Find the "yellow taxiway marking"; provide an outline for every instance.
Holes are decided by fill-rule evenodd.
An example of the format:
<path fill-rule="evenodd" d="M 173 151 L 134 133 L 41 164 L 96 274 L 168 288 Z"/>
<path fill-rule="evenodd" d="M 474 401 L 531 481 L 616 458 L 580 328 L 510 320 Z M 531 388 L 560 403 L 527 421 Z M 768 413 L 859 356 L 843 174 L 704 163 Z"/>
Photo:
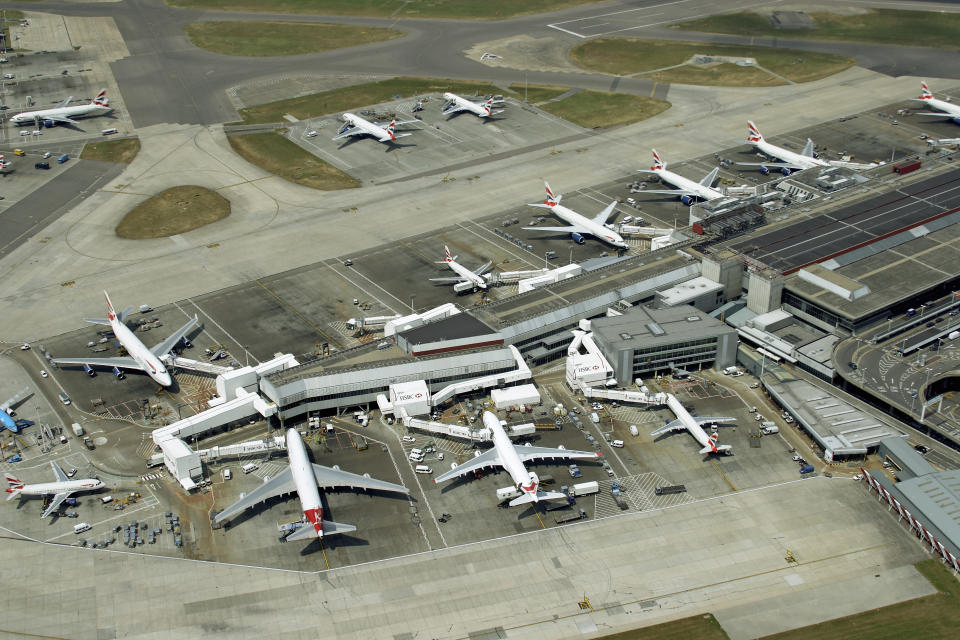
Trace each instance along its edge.
<path fill-rule="evenodd" d="M 734 491 L 738 491 L 738 490 L 728 477 L 723 471 L 718 463 L 713 459 L 712 463 L 723 478 L 731 488 Z"/>
<path fill-rule="evenodd" d="M 324 562 L 327 570 L 331 569 L 330 568 L 330 566 L 326 556 L 322 538 L 320 538 L 321 551 Z"/>

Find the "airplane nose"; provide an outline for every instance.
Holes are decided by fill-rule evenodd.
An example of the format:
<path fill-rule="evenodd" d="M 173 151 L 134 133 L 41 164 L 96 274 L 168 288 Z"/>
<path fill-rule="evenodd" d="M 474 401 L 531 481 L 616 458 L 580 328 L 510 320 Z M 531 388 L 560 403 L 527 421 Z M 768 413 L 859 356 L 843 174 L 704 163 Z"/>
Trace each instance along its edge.
<path fill-rule="evenodd" d="M 166 387 L 172 385 L 172 380 L 171 376 L 167 373 L 158 374 L 157 378 L 161 385 Z"/>

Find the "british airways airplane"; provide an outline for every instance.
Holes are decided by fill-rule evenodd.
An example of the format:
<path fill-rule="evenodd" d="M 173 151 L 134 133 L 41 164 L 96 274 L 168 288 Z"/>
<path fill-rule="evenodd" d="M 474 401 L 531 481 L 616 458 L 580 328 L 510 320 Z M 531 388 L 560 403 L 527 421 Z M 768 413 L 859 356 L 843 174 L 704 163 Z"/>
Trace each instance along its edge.
<path fill-rule="evenodd" d="M 585 244 L 585 235 L 590 235 L 621 250 L 625 250 L 629 247 L 620 235 L 607 227 L 605 225 L 617 203 L 612 202 L 599 214 L 592 219 L 586 217 L 560 204 L 563 194 L 554 194 L 548 183 L 544 181 L 547 197 L 544 203 L 534 203 L 527 206 L 549 209 L 555 215 L 571 226 L 559 227 L 548 227 L 544 226 L 530 227 L 524 227 L 525 230 L 570 233 L 573 240 L 579 244 Z"/>
<path fill-rule="evenodd" d="M 132 306 L 117 315 L 106 291 L 104 293 L 108 308 L 108 319 L 85 319 L 86 322 L 110 326 L 117 339 L 127 352 L 129 357 L 97 358 L 93 357 L 75 358 L 54 358 L 53 362 L 60 364 L 76 364 L 83 365 L 85 370 L 90 374 L 90 366 L 112 367 L 116 378 L 124 377 L 119 369 L 130 369 L 143 371 L 154 380 L 164 387 L 172 386 L 172 378 L 159 358 L 168 354 L 181 338 L 199 322 L 196 315 L 182 327 L 162 342 L 151 349 L 145 346 L 123 322 L 132 310 Z"/>
<path fill-rule="evenodd" d="M 932 92 L 924 80 L 921 84 L 922 93 L 921 97 L 913 99 L 924 103 L 931 108 L 941 113 L 933 113 L 917 112 L 917 115 L 928 116 L 935 116 L 951 118 L 955 123 L 960 124 L 960 106 L 948 101 L 935 98 Z"/>
<path fill-rule="evenodd" d="M 663 182 L 677 187 L 677 189 L 657 190 L 644 190 L 643 193 L 678 195 L 683 203 L 688 206 L 692 204 L 695 198 L 700 198 L 704 200 L 711 200 L 724 197 L 724 194 L 711 186 L 719 171 L 719 168 L 715 168 L 698 183 L 674 172 L 667 170 L 667 163 L 663 161 L 657 151 L 653 148 L 654 165 L 648 170 L 638 170 L 642 173 L 652 173 L 660 177 Z"/>
<path fill-rule="evenodd" d="M 484 277 L 486 270 L 491 266 L 492 260 L 471 271 L 456 261 L 458 256 L 453 256 L 445 244 L 445 258 L 438 264 L 444 264 L 457 274 L 457 277 L 446 277 L 430 278 L 430 281 L 439 282 L 453 282 L 455 290 L 458 292 L 470 289 L 487 289 L 488 284 Z"/>
<path fill-rule="evenodd" d="M 33 124 L 40 121 L 49 120 L 57 123 L 78 124 L 71 118 L 85 116 L 95 116 L 102 115 L 112 110 L 106 95 L 106 89 L 102 89 L 88 104 L 68 106 L 73 96 L 68 97 L 54 108 L 25 112 L 16 115 L 10 118 L 11 122 L 18 125 Z"/>
<path fill-rule="evenodd" d="M 25 484 L 12 475 L 5 475 L 9 487 L 5 490 L 8 494 L 7 501 L 23 496 L 43 496 L 50 495 L 54 496 L 41 517 L 45 518 L 55 511 L 65 499 L 74 493 L 82 491 L 93 491 L 105 487 L 104 483 L 97 478 L 92 478 L 72 480 L 67 476 L 55 461 L 50 461 L 54 474 L 57 479 L 55 482 L 32 484 Z"/>
<path fill-rule="evenodd" d="M 399 122 L 394 119 L 385 127 L 380 123 L 371 122 L 365 119 L 350 113 L 345 113 L 341 116 L 345 123 L 332 140 L 337 140 L 351 136 L 368 135 L 382 142 L 392 144 L 399 138 L 413 135 L 409 133 L 395 133 L 395 127 L 401 125 L 420 122 L 416 120 L 404 121 Z"/>
<path fill-rule="evenodd" d="M 484 103 L 477 103 L 466 99 L 452 93 L 446 92 L 443 96 L 447 103 L 443 110 L 441 115 L 449 115 L 463 111 L 467 111 L 481 118 L 485 118 L 503 113 L 503 109 L 494 110 L 493 106 L 498 103 L 502 103 L 503 101 L 497 101 L 491 98 Z"/>

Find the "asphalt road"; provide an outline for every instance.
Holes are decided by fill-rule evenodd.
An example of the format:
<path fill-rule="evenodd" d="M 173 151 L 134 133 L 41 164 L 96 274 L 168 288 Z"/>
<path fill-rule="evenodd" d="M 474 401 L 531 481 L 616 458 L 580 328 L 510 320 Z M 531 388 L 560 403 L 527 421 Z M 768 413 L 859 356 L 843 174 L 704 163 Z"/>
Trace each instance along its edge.
<path fill-rule="evenodd" d="M 99 161 L 72 159 L 70 168 L 4 211 L 2 215 L 2 223 L 4 234 L 0 243 L 0 258 L 17 248 L 41 229 L 45 227 L 68 211 L 91 193 L 119 175 L 126 165 Z"/>
<path fill-rule="evenodd" d="M 493 81 L 497 83 L 528 82 L 649 95 L 654 85 L 649 80 L 585 73 L 554 73 L 490 67 L 465 58 L 461 52 L 477 43 L 523 34 L 539 38 L 558 38 L 573 44 L 582 40 L 548 25 L 601 15 L 658 16 L 650 27 L 639 24 L 620 31 L 621 35 L 717 42 L 747 43 L 747 38 L 673 31 L 658 25 L 692 16 L 703 10 L 694 3 L 664 3 L 657 0 L 625 0 L 502 21 L 405 20 L 212 12 L 171 8 L 156 0 L 127 0 L 120 2 L 81 4 L 66 2 L 11 3 L 7 7 L 77 16 L 113 16 L 132 55 L 111 65 L 134 123 L 138 128 L 160 123 L 210 124 L 237 120 L 236 111 L 224 91 L 242 82 L 281 75 L 367 73 Z M 318 54 L 277 58 L 242 58 L 223 56 L 195 48 L 184 35 L 183 27 L 192 21 L 209 20 L 289 20 L 391 27 L 403 30 L 408 35 L 397 40 Z M 960 52 L 908 47 L 760 38 L 754 44 L 838 53 L 856 57 L 862 66 L 892 75 L 920 75 L 951 78 L 960 77 Z M 711 11 L 730 11 L 753 6 L 743 0 L 728 0 L 711 5 Z"/>

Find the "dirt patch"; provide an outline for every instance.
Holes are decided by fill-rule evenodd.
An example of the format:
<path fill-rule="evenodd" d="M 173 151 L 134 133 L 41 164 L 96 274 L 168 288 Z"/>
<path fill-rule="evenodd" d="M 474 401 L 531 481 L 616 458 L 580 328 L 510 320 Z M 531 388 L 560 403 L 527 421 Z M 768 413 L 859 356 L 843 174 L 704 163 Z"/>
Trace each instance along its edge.
<path fill-rule="evenodd" d="M 171 188 L 143 202 L 128 213 L 116 228 L 115 232 L 118 236 L 129 239 L 151 239 L 171 236 L 187 232 L 217 221 L 230 215 L 230 204 L 228 200 L 216 193 L 203 187 L 190 185 Z"/>

